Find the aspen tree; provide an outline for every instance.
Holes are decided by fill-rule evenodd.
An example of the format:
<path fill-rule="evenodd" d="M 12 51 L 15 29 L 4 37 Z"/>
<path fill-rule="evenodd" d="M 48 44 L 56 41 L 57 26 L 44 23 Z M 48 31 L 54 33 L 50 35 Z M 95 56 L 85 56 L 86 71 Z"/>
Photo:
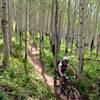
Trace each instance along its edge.
<path fill-rule="evenodd" d="M 9 27 L 8 14 L 8 2 L 7 1 L 9 0 L 2 0 L 2 26 L 3 34 L 4 48 L 4 56 L 3 63 L 4 61 L 4 66 L 8 66 L 10 59 L 10 50 L 9 37 Z"/>
<path fill-rule="evenodd" d="M 80 81 L 82 77 L 83 67 L 83 58 L 84 44 L 84 21 L 85 11 L 84 13 L 85 8 L 84 10 L 85 4 L 85 0 L 80 0 L 80 4 L 79 7 L 80 5 L 79 14 L 80 19 L 79 22 L 80 26 L 79 27 L 79 34 L 78 47 L 79 47 L 78 50 L 78 63 L 77 72 L 78 78 Z"/>
<path fill-rule="evenodd" d="M 68 54 L 68 47 L 70 38 L 71 30 L 71 26 L 70 13 L 70 9 L 71 5 L 70 0 L 68 0 L 68 19 L 67 30 L 65 38 L 65 43 L 66 45 L 65 50 L 65 54 Z"/>

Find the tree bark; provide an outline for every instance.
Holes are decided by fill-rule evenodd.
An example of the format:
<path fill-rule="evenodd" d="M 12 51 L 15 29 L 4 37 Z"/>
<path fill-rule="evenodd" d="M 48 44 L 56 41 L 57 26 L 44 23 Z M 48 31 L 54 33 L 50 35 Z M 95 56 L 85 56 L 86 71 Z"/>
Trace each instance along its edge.
<path fill-rule="evenodd" d="M 100 47 L 100 34 L 99 32 L 97 36 L 97 40 L 96 53 L 96 57 L 99 57 Z"/>
<path fill-rule="evenodd" d="M 67 30 L 65 38 L 65 43 L 66 45 L 65 50 L 65 54 L 68 54 L 69 50 L 68 52 L 68 47 L 70 38 L 71 30 L 71 26 L 70 13 L 70 7 L 71 3 L 70 5 L 70 0 L 68 0 L 68 19 Z"/>
<path fill-rule="evenodd" d="M 18 28 L 20 40 L 20 48 L 22 45 L 22 39 L 23 35 L 22 28 L 22 6 L 23 0 L 18 0 L 19 9 L 18 7 L 19 10 L 18 13 L 19 14 L 18 19 Z"/>
<path fill-rule="evenodd" d="M 52 5 L 51 16 L 52 14 L 51 19 L 51 25 L 52 39 L 52 44 L 51 42 L 53 56 L 54 70 L 54 75 L 56 72 L 57 65 L 58 53 L 58 43 L 57 45 L 58 41 L 58 33 L 59 35 L 58 30 L 58 19 L 59 21 L 58 16 L 58 2 L 59 4 L 58 0 L 52 0 Z M 55 90 L 55 84 L 56 86 L 55 82 L 56 80 L 54 76 L 54 92 Z"/>
<path fill-rule="evenodd" d="M 84 10 L 85 4 L 85 0 L 80 0 L 80 6 L 79 13 L 80 19 L 79 23 L 80 21 L 79 32 L 79 39 L 78 43 L 79 41 L 78 46 L 79 46 L 78 51 L 78 65 L 77 70 L 78 80 L 81 80 L 82 79 L 83 65 L 83 58 L 84 44 L 84 18 L 85 14 Z"/>
<path fill-rule="evenodd" d="M 4 34 L 3 34 L 4 48 L 4 56 L 3 63 L 4 61 L 4 66 L 8 66 L 9 65 L 10 55 L 10 50 L 9 37 L 9 27 L 8 14 L 8 4 L 7 0 L 2 0 L 2 29 Z"/>
<path fill-rule="evenodd" d="M 12 15 L 11 10 L 11 2 L 8 0 L 7 0 L 8 4 L 8 15 L 9 27 L 9 38 L 10 50 L 10 55 L 12 52 L 12 17 L 11 13 Z"/>
<path fill-rule="evenodd" d="M 73 46 L 75 34 L 75 26 L 76 14 L 76 5 L 77 1 L 75 0 L 74 1 L 74 14 L 73 19 L 72 30 L 72 34 L 71 47 L 71 54 L 73 50 Z"/>
<path fill-rule="evenodd" d="M 28 43 L 27 44 L 28 40 L 27 42 L 28 38 L 28 15 L 29 17 L 28 8 L 28 4 L 29 4 L 28 0 L 26 0 L 26 4 L 25 15 L 26 13 L 25 18 L 25 71 L 27 74 L 27 45 Z"/>
<path fill-rule="evenodd" d="M 40 0 L 40 60 L 42 60 L 43 52 L 42 54 L 43 50 L 43 46 L 44 36 L 44 26 L 45 22 L 44 24 L 45 20 L 45 15 L 44 17 L 45 11 L 45 1 L 44 0 Z"/>

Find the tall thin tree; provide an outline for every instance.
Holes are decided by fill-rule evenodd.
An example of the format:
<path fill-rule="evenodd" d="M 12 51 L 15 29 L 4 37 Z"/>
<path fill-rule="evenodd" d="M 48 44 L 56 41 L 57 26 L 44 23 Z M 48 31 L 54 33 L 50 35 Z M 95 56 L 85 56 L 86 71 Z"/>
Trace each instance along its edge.
<path fill-rule="evenodd" d="M 80 18 L 79 19 L 80 26 L 79 27 L 79 34 L 78 47 L 79 47 L 78 50 L 78 65 L 77 69 L 78 79 L 81 80 L 82 79 L 83 65 L 83 57 L 84 43 L 84 23 L 85 11 L 84 6 L 85 8 L 85 0 L 80 0 L 80 4 L 79 7 L 80 5 L 79 14 Z"/>
<path fill-rule="evenodd" d="M 10 53 L 12 53 L 12 18 L 11 5 L 11 1 L 9 0 L 7 0 L 8 4 L 8 15 L 9 27 L 9 39 L 10 49 Z"/>
<path fill-rule="evenodd" d="M 68 47 L 70 38 L 71 30 L 71 24 L 70 15 L 70 11 L 71 5 L 70 0 L 68 0 L 68 19 L 67 30 L 65 38 L 65 43 L 66 45 L 65 50 L 65 54 L 68 54 Z"/>
<path fill-rule="evenodd" d="M 58 20 L 59 20 L 58 17 L 58 4 L 59 4 L 58 0 L 52 0 L 52 5 L 51 16 L 52 14 L 51 19 L 51 28 L 52 36 L 52 40 L 51 44 L 53 56 L 54 70 L 54 75 L 56 70 L 57 65 L 58 55 L 58 51 L 59 47 L 58 49 L 58 43 L 57 45 L 58 41 L 58 34 L 59 36 L 58 29 L 58 23 L 59 25 Z M 54 76 L 54 89 L 55 91 L 55 87 L 56 83 L 55 85 L 56 82 L 56 78 Z"/>
<path fill-rule="evenodd" d="M 7 0 L 2 0 L 2 26 L 3 34 L 4 48 L 4 60 L 3 61 L 5 66 L 8 66 L 10 58 L 10 50 L 9 37 L 9 27 L 8 14 L 8 4 Z"/>
<path fill-rule="evenodd" d="M 29 15 L 28 10 L 29 2 L 30 1 L 26 0 L 26 4 L 25 15 L 25 70 L 26 74 L 28 74 L 27 71 L 27 51 L 28 39 L 28 17 Z"/>
<path fill-rule="evenodd" d="M 45 18 L 44 13 L 45 15 L 45 2 L 47 1 L 41 0 L 40 1 L 40 61 L 42 57 L 43 46 L 44 34 L 45 34 L 44 31 Z"/>

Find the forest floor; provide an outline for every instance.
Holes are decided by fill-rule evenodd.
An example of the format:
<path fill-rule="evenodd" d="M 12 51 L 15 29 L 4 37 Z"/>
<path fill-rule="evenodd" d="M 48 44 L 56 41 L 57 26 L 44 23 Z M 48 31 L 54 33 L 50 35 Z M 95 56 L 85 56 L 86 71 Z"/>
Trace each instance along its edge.
<path fill-rule="evenodd" d="M 45 73 L 44 70 L 43 65 L 40 60 L 39 57 L 39 49 L 34 46 L 32 46 L 30 50 L 29 48 L 28 54 L 31 60 L 31 62 L 33 66 L 38 74 L 39 76 L 40 74 L 43 78 L 43 80 L 48 87 L 53 91 L 51 92 L 54 92 L 53 89 L 54 91 L 53 86 L 54 88 L 53 79 L 53 78 Z"/>
<path fill-rule="evenodd" d="M 49 89 L 50 87 L 50 89 L 54 94 L 54 82 L 53 77 L 50 76 L 46 74 L 44 70 L 43 65 L 40 60 L 39 57 L 39 49 L 37 48 L 33 45 L 30 49 L 29 48 L 28 54 L 31 60 L 31 62 L 33 66 L 38 74 L 39 76 L 40 74 L 43 78 L 44 84 L 48 86 Z M 66 100 L 64 96 L 60 95 L 62 96 L 60 96 L 61 100 Z"/>

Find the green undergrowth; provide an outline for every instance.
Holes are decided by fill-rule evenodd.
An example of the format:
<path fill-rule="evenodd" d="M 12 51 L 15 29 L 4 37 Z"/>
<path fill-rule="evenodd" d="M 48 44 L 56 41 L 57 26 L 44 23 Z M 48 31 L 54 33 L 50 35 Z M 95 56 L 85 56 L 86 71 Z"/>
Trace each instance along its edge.
<path fill-rule="evenodd" d="M 19 46 L 19 42 L 18 41 L 17 42 L 15 37 L 13 37 L 12 40 L 12 56 L 11 56 L 9 65 L 0 76 L 0 100 L 29 100 L 27 99 L 32 98 L 32 100 L 40 100 L 40 98 L 45 98 L 47 100 L 55 100 L 54 97 L 54 96 L 51 92 L 49 88 L 44 84 L 43 79 L 40 75 L 37 74 L 34 68 L 30 62 L 29 63 L 29 59 L 28 58 L 27 69 L 27 73 L 24 71 L 26 70 L 24 66 L 25 65 L 24 62 L 25 64 L 24 57 L 24 45 L 22 42 L 22 47 Z M 0 62 L 2 62 L 3 58 L 3 52 L 4 48 L 3 45 L 2 34 L 0 34 Z"/>
<path fill-rule="evenodd" d="M 36 73 L 30 62 L 28 62 L 27 67 L 28 75 L 25 71 L 24 62 L 25 62 L 23 58 L 24 58 L 24 50 L 25 46 L 23 42 L 22 45 L 22 47 L 19 46 L 19 39 L 17 42 L 15 36 L 13 36 L 12 41 L 12 57 L 11 57 L 9 66 L 7 67 L 2 75 L 0 75 L 0 87 L 1 89 L 5 87 L 9 88 L 6 90 L 8 91 L 2 90 L 0 90 L 0 100 L 12 100 L 16 98 L 19 100 L 27 100 L 28 96 L 32 98 L 34 100 L 38 100 L 42 97 L 45 97 L 46 99 L 47 100 L 54 100 L 54 96 L 53 95 L 48 88 L 44 85 L 42 77 Z M 90 60 L 84 60 L 83 73 L 83 78 L 81 82 L 79 83 L 75 83 L 75 87 L 77 88 L 81 95 L 85 95 L 87 94 L 91 100 L 98 100 L 98 88 L 96 84 L 96 82 L 99 78 L 100 80 L 100 72 L 97 72 L 97 69 L 100 69 L 100 62 L 96 61 L 96 59 L 100 59 L 100 57 L 96 58 L 96 50 L 93 50 L 92 57 L 92 59 L 95 59 L 95 60 L 88 61 Z M 53 56 L 51 50 L 50 42 L 49 41 L 49 37 L 45 37 L 44 40 L 44 49 L 42 50 L 43 54 L 43 58 L 42 59 L 44 63 L 44 66 L 45 72 L 52 76 L 53 76 L 53 67 L 54 69 L 53 62 Z M 75 45 L 72 52 L 71 53 L 71 49 L 69 49 L 70 64 L 76 71 L 77 67 L 77 55 Z M 2 61 L 3 57 L 4 48 L 3 45 L 2 34 L 0 31 L 0 62 Z M 60 47 L 59 55 L 59 59 L 62 59 L 64 55 L 65 47 L 64 41 L 62 41 Z M 85 49 L 84 54 L 84 58 L 89 58 L 89 55 L 90 53 L 88 49 Z M 36 41 L 38 48 L 39 46 L 39 33 L 36 37 Z M 100 56 L 100 53 L 99 54 Z"/>
<path fill-rule="evenodd" d="M 96 82 L 99 78 L 100 80 L 100 72 L 97 72 L 97 69 L 100 69 L 100 63 L 99 61 L 95 61 L 99 59 L 100 61 L 100 59 L 99 55 L 97 59 L 96 54 L 96 50 L 94 49 L 92 53 L 92 59 L 95 59 L 93 60 L 84 60 L 83 71 L 83 78 L 81 82 L 80 83 L 76 83 L 76 85 L 75 85 L 78 90 L 79 91 L 81 95 L 88 95 L 91 100 L 98 100 L 97 91 L 98 93 L 97 88 L 99 87 L 96 87 Z M 44 67 L 46 72 L 50 75 L 53 76 L 53 67 L 54 69 L 53 62 L 53 58 L 50 45 L 49 38 L 49 37 L 46 38 L 45 36 L 43 45 L 44 47 L 43 53 L 43 57 L 42 59 L 44 63 Z M 72 66 L 76 71 L 77 67 L 77 54 L 75 46 L 74 45 L 72 53 L 70 48 L 69 50 L 68 48 L 69 54 L 71 68 Z M 64 55 L 65 48 L 65 44 L 63 40 L 61 42 L 59 54 L 59 59 L 62 59 Z M 84 54 L 84 58 L 86 59 L 90 57 L 90 53 L 89 49 L 85 49 Z M 37 39 L 38 43 L 37 41 L 37 45 L 39 48 L 39 36 Z M 100 56 L 100 53 L 99 54 Z"/>
<path fill-rule="evenodd" d="M 11 90 L 8 89 L 8 91 L 1 91 L 0 94 L 0 98 L 2 98 L 2 100 L 11 100 L 12 97 L 20 98 L 17 100 L 27 100 L 27 98 L 28 96 L 32 98 L 34 99 L 32 100 L 39 100 L 40 97 L 45 96 L 45 98 L 52 100 L 54 100 L 53 97 L 53 95 L 48 88 L 44 85 L 43 80 L 43 78 L 36 73 L 33 68 L 31 64 L 28 62 L 27 66 L 28 74 L 25 73 L 25 71 L 24 64 L 22 59 L 14 58 L 12 56 L 10 65 L 6 68 L 4 72 L 0 77 L 0 87 L 5 87 L 5 86 L 10 88 Z M 9 92 L 8 94 L 5 92 Z"/>

